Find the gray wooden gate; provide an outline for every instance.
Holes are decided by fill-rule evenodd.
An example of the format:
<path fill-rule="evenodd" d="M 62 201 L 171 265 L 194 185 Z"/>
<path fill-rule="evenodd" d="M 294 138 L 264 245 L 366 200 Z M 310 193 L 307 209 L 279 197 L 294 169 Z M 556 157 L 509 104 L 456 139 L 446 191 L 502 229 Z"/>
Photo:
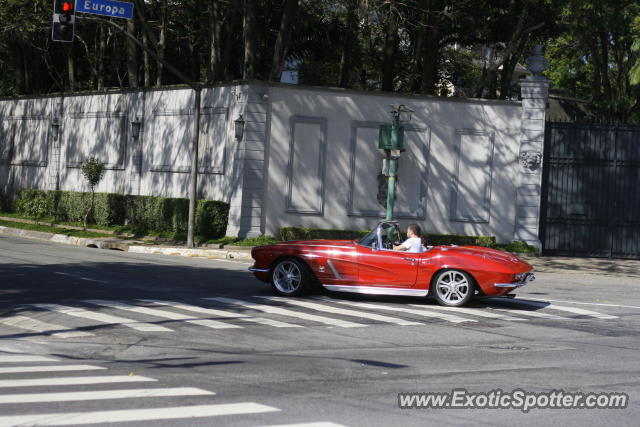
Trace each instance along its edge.
<path fill-rule="evenodd" d="M 542 193 L 541 238 L 544 255 L 626 258 L 640 259 L 640 127 L 594 124 L 583 124 L 548 122 L 546 126 Z"/>

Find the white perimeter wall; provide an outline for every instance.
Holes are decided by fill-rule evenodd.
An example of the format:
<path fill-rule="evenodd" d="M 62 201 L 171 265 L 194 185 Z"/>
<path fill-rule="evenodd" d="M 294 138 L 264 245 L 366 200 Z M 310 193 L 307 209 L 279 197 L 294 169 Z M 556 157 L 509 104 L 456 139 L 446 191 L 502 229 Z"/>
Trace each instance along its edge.
<path fill-rule="evenodd" d="M 395 213 L 405 225 L 417 221 L 427 232 L 496 236 L 501 242 L 515 239 L 517 187 L 523 176 L 518 164 L 523 112 L 521 103 L 396 96 L 294 86 L 248 83 L 203 89 L 198 198 L 229 201 L 231 208 L 227 235 L 252 236 L 264 233 L 277 236 L 280 226 L 296 226 L 344 229 L 370 229 L 386 212 L 377 200 L 378 187 L 387 183 L 380 175 L 382 160 L 377 148 L 378 126 L 391 121 L 389 104 L 404 104 L 416 110 L 410 123 L 405 124 L 405 150 L 399 162 L 399 181 Z M 174 197 L 189 197 L 194 92 L 190 89 L 178 89 L 52 97 L 0 101 L 0 188 L 7 193 L 30 188 L 88 191 L 78 166 L 90 155 L 106 163 L 108 172 L 96 191 Z M 234 122 L 241 113 L 245 120 L 245 135 L 240 143 L 234 139 Z M 50 130 L 53 119 L 60 120 L 60 136 L 55 140 Z M 136 139 L 132 134 L 132 121 L 142 121 L 142 134 Z"/>
<path fill-rule="evenodd" d="M 405 151 L 400 159 L 395 215 L 405 224 L 416 222 L 428 232 L 476 235 L 494 235 L 501 241 L 512 241 L 514 234 L 516 213 L 515 204 L 519 170 L 518 165 L 522 110 L 519 102 L 466 101 L 393 96 L 281 87 L 272 87 L 271 92 L 271 126 L 268 155 L 268 191 L 266 221 L 266 233 L 275 235 L 280 227 L 290 225 L 324 228 L 368 229 L 385 216 L 385 210 L 376 199 L 382 162 L 377 145 L 379 124 L 389 124 L 391 120 L 389 104 L 404 104 L 415 110 L 412 120 L 405 125 Z"/>

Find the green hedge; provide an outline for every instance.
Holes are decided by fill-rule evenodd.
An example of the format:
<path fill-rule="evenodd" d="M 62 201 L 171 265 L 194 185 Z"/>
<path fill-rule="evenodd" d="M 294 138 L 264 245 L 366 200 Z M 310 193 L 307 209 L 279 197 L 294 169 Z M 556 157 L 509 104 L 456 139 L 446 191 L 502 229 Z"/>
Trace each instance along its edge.
<path fill-rule="evenodd" d="M 279 229 L 279 236 L 282 241 L 299 240 L 324 239 L 349 240 L 360 238 L 366 235 L 370 231 L 347 230 L 325 229 L 320 229 L 296 227 L 284 227 Z"/>
<path fill-rule="evenodd" d="M 370 231 L 347 230 L 321 229 L 295 227 L 284 227 L 279 230 L 280 239 L 284 241 L 295 240 L 328 239 L 351 240 L 361 238 Z M 426 239 L 428 245 L 444 245 L 448 244 L 478 246 L 491 247 L 496 246 L 496 239 L 492 236 L 475 236 L 453 235 L 443 235 L 427 234 Z"/>
<path fill-rule="evenodd" d="M 139 233 L 185 233 L 188 228 L 188 218 L 189 200 L 180 198 L 168 198 L 149 196 L 140 196 L 105 193 L 95 193 L 93 217 L 89 219 L 91 223 L 106 227 L 121 226 L 125 225 Z M 26 189 L 20 192 L 18 198 L 24 202 L 40 197 L 45 197 L 49 202 L 50 211 L 48 215 L 62 222 L 82 222 L 91 193 L 59 191 L 47 191 Z M 226 231 L 229 208 L 227 203 L 216 201 L 198 200 L 196 210 L 196 233 L 207 239 L 216 239 L 224 236 Z"/>

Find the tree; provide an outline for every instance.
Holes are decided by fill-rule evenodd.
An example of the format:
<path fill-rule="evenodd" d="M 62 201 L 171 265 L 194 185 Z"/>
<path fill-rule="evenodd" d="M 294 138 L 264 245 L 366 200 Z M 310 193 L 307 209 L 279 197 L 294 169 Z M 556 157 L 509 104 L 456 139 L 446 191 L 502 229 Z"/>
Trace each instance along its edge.
<path fill-rule="evenodd" d="M 90 202 L 83 219 L 83 225 L 85 230 L 87 229 L 89 217 L 93 210 L 95 197 L 95 188 L 104 176 L 105 166 L 100 160 L 90 157 L 81 165 L 81 171 L 83 175 L 90 187 L 91 193 Z"/>
<path fill-rule="evenodd" d="M 640 16 L 637 16 L 634 20 L 632 28 L 634 33 L 634 41 L 631 47 L 632 51 L 637 55 L 636 58 L 637 58 L 635 63 L 631 69 L 629 76 L 631 85 L 640 85 Z"/>

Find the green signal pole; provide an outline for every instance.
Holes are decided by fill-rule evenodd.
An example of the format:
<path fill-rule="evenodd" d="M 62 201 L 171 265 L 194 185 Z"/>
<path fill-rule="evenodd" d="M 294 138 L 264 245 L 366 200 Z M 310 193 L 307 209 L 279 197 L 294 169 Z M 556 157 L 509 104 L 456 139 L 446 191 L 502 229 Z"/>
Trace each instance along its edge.
<path fill-rule="evenodd" d="M 386 220 L 393 220 L 393 211 L 394 205 L 397 176 L 398 156 L 391 154 L 391 150 L 387 150 L 388 162 L 388 179 L 387 202 Z M 392 122 L 391 133 L 392 145 L 397 146 L 399 127 L 400 129 L 400 116 L 398 111 L 394 111 L 392 114 Z"/>

